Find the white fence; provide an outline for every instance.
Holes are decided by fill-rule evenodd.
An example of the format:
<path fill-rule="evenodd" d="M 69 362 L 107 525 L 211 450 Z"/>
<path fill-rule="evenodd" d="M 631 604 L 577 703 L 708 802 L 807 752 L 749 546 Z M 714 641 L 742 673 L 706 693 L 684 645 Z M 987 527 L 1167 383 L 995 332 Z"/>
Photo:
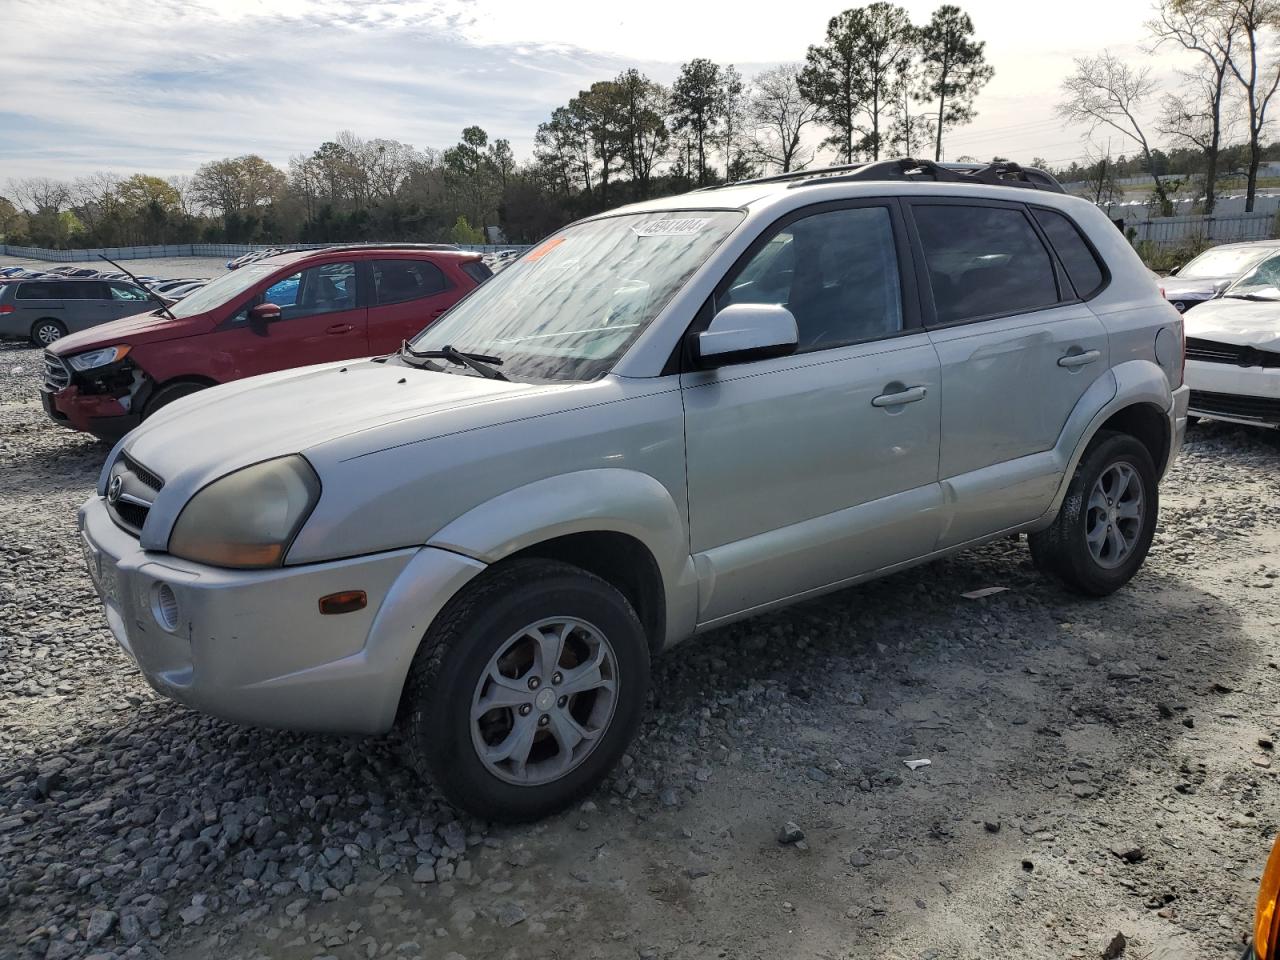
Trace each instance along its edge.
<path fill-rule="evenodd" d="M 316 249 L 338 245 L 333 243 L 271 245 L 255 244 L 184 244 L 60 250 L 0 244 L 0 255 L 56 262 L 82 262 L 98 260 L 103 256 L 116 260 L 195 257 L 233 257 L 278 246 L 293 249 Z M 458 248 L 470 252 L 491 253 L 507 250 L 528 250 L 528 245 L 508 244 L 459 244 Z"/>
<path fill-rule="evenodd" d="M 1273 213 L 1254 213 L 1229 216 L 1187 216 L 1124 221 L 1125 232 L 1132 230 L 1135 241 L 1173 246 L 1193 241 L 1199 241 L 1213 244 L 1270 239 L 1275 236 L 1277 215 Z"/>

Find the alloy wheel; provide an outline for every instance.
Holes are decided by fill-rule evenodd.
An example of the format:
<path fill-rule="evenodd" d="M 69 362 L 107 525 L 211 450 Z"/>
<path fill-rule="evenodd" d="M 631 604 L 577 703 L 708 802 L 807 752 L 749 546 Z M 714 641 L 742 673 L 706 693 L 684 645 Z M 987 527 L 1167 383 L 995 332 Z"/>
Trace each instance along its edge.
<path fill-rule="evenodd" d="M 1142 481 L 1136 469 L 1128 463 L 1122 461 L 1110 464 L 1095 481 L 1088 500 L 1085 523 L 1087 544 L 1094 560 L 1102 567 L 1112 569 L 1124 563 L 1132 553 L 1139 538 L 1144 518 L 1145 500 Z"/>

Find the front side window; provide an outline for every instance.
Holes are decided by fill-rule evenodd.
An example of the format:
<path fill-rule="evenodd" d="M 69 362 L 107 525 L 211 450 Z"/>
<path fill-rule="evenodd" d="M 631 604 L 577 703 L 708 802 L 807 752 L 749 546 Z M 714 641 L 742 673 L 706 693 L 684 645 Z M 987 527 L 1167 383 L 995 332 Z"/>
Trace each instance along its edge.
<path fill-rule="evenodd" d="M 736 303 L 778 304 L 787 307 L 796 319 L 800 352 L 828 348 L 890 335 L 903 329 L 901 285 L 891 214 L 887 207 L 873 206 L 832 210 L 795 220 L 780 228 L 730 281 L 726 292 L 715 301 L 717 310 Z"/>
<path fill-rule="evenodd" d="M 320 264 L 274 282 L 263 294 L 263 302 L 281 306 L 282 320 L 354 309 L 357 304 L 354 262 Z"/>
<path fill-rule="evenodd" d="M 444 274 L 435 264 L 422 260 L 378 260 L 373 262 L 373 271 L 376 301 L 380 305 L 393 304 L 428 297 L 443 291 L 448 285 Z"/>
<path fill-rule="evenodd" d="M 110 291 L 110 296 L 112 300 L 119 301 L 145 301 L 149 299 L 146 293 L 136 287 L 129 284 L 114 282 L 108 284 Z"/>
<path fill-rule="evenodd" d="M 548 380 L 591 380 L 605 374 L 713 251 L 743 221 L 742 211 L 699 210 L 630 214 L 597 219 L 571 226 L 553 235 L 486 282 L 414 339 L 411 346 L 420 352 L 450 346 L 460 350 L 502 358 L 501 372 L 509 377 Z"/>
<path fill-rule="evenodd" d="M 912 212 L 923 248 L 938 324 L 1026 312 L 1058 303 L 1058 293 L 1053 265 L 1047 250 L 1021 209 L 1006 207 L 912 204 Z"/>

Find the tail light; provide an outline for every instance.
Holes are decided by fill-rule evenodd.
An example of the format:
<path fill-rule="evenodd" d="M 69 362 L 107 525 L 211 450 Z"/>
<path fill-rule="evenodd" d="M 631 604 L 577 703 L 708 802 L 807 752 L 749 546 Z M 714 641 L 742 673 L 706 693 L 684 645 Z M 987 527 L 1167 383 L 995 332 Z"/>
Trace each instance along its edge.
<path fill-rule="evenodd" d="M 0 304 L 0 315 L 5 315 L 14 313 L 16 308 L 11 304 Z"/>
<path fill-rule="evenodd" d="M 1280 843 L 1275 843 L 1273 847 L 1265 868 L 1260 885 L 1256 906 L 1253 950 L 1258 960 L 1276 960 L 1277 937 L 1280 932 L 1280 915 L 1277 911 L 1277 900 L 1280 895 Z"/>

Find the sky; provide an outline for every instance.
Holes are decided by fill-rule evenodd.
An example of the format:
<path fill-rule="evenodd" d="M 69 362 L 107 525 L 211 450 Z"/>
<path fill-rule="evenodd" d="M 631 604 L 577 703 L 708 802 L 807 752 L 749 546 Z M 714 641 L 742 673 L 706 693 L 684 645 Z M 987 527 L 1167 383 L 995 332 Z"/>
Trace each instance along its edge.
<path fill-rule="evenodd" d="M 583 0 L 74 0 L 0 0 L 0 182 L 33 175 L 66 180 L 96 172 L 187 174 L 208 160 L 254 152 L 281 166 L 343 130 L 441 149 L 456 142 L 463 127 L 477 123 L 494 138 L 507 137 L 520 159 L 529 157 L 537 125 L 583 88 L 633 66 L 664 84 L 673 81 L 682 62 L 697 56 L 735 65 L 747 77 L 771 65 L 802 60 L 809 44 L 821 42 L 827 21 L 846 4 L 797 0 L 785 3 L 652 0 L 630 5 Z M 1000 155 L 1025 162 L 1038 155 L 1057 165 L 1086 154 L 1085 130 L 1065 127 L 1053 114 L 1061 80 L 1072 71 L 1072 59 L 1108 48 L 1172 86 L 1186 57 L 1144 49 L 1150 4 L 1133 0 L 1075 0 L 1070 7 L 964 0 L 996 75 L 977 100 L 978 120 L 947 135 L 947 157 Z M 921 24 L 941 0 L 903 4 Z M 1133 148 L 1113 134 L 1112 151 Z"/>

